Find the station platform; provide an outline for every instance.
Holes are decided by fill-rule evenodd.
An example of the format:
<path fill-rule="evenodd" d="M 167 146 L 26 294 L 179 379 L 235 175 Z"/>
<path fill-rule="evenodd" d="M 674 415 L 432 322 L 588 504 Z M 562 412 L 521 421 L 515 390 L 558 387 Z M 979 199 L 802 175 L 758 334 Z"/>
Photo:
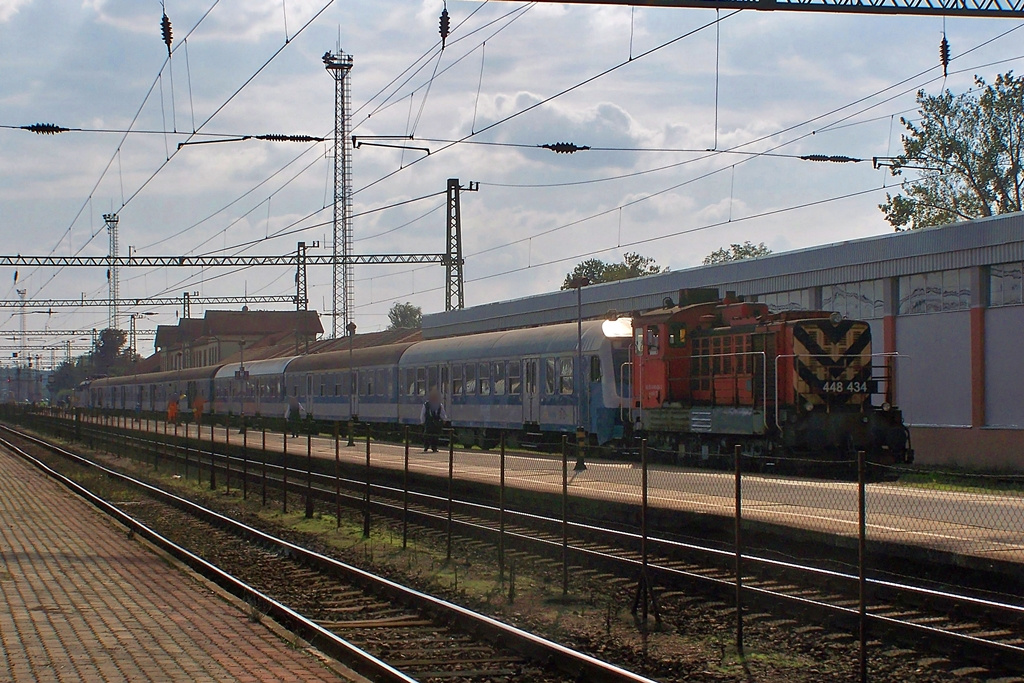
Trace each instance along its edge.
<path fill-rule="evenodd" d="M 356 681 L 360 679 L 268 621 L 252 622 L 241 604 L 139 540 L 131 538 L 111 520 L 15 455 L 0 450 L 0 683 L 39 681 Z"/>

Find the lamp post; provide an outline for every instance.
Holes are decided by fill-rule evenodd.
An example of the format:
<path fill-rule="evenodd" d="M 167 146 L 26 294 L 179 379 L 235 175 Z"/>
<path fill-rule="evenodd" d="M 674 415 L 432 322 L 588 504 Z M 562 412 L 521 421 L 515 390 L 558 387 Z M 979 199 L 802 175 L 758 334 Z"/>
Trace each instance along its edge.
<path fill-rule="evenodd" d="M 576 423 L 577 459 L 574 468 L 577 472 L 586 470 L 585 459 L 586 427 L 584 422 L 586 415 L 584 408 L 586 404 L 584 398 L 588 388 L 586 384 L 587 377 L 583 367 L 582 330 L 582 288 L 590 285 L 591 281 L 583 275 L 570 280 L 569 286 L 577 291 L 577 359 L 574 385 L 577 391 L 576 411 L 577 417 Z"/>
<path fill-rule="evenodd" d="M 354 397 L 358 387 L 353 362 L 353 348 L 354 338 L 357 327 L 354 322 L 349 322 L 346 327 L 349 340 L 349 392 L 350 414 L 348 428 L 348 439 L 347 446 L 351 447 L 355 447 L 354 434 Z"/>

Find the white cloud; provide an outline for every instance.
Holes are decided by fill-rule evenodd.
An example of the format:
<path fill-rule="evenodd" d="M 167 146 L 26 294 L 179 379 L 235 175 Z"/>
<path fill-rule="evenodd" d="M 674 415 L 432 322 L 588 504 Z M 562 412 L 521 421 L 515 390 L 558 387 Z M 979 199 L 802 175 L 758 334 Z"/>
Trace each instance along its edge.
<path fill-rule="evenodd" d="M 0 0 L 0 23 L 4 23 L 11 20 L 19 11 L 21 8 L 30 4 L 33 0 Z"/>

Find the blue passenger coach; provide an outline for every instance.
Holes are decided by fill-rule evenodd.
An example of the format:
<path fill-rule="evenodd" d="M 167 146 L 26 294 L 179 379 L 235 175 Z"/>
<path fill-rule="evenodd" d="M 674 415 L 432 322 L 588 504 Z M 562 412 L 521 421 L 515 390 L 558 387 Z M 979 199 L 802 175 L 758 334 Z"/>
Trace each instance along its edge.
<path fill-rule="evenodd" d="M 584 426 L 599 444 L 622 436 L 620 415 L 623 404 L 619 367 L 628 357 L 628 339 L 609 338 L 603 333 L 601 321 L 583 323 L 583 387 L 576 386 L 577 325 L 572 323 L 417 342 L 402 355 L 399 365 L 399 398 L 402 423 L 418 422 L 420 409 L 431 386 L 439 389 L 460 443 L 493 446 L 499 429 L 554 434 L 575 430 L 577 405 L 582 405 Z"/>

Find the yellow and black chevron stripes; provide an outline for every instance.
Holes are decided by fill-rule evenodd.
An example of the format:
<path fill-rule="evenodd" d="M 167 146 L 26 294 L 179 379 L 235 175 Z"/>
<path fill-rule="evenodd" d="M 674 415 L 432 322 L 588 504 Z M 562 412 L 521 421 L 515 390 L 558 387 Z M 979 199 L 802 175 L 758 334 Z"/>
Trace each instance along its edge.
<path fill-rule="evenodd" d="M 846 320 L 834 323 L 826 318 L 793 323 L 794 349 L 794 389 L 801 402 L 814 405 L 837 404 L 859 405 L 869 398 L 869 389 L 871 378 L 871 337 L 869 325 L 865 322 Z"/>

